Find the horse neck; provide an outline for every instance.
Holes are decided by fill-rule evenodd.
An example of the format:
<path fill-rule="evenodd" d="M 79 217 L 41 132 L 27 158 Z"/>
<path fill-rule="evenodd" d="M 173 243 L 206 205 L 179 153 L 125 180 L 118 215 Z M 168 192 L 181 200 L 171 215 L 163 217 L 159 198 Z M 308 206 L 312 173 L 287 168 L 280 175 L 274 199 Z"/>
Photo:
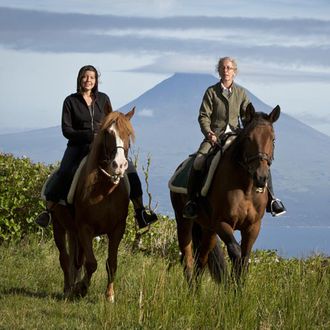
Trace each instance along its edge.
<path fill-rule="evenodd" d="M 233 148 L 229 148 L 223 155 L 216 170 L 215 175 L 215 182 L 219 182 L 217 186 L 226 188 L 230 185 L 235 185 L 235 187 L 240 189 L 246 193 L 250 193 L 253 187 L 253 181 L 250 175 L 246 171 L 234 158 L 234 154 L 235 150 L 234 145 Z"/>
<path fill-rule="evenodd" d="M 116 185 L 103 174 L 99 171 L 98 159 L 99 151 L 98 144 L 94 142 L 89 153 L 85 164 L 81 172 L 78 183 L 78 192 L 83 200 L 89 199 L 98 195 L 106 195 L 110 193 L 115 189 Z"/>

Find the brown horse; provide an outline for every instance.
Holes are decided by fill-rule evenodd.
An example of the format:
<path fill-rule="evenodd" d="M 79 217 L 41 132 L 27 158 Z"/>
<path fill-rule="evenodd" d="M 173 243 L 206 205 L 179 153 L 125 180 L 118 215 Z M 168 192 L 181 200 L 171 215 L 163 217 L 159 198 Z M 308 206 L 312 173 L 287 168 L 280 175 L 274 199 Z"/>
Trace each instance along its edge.
<path fill-rule="evenodd" d="M 131 140 L 134 139 L 134 132 L 130 120 L 134 113 L 134 108 L 125 115 L 119 112 L 110 112 L 105 116 L 99 132 L 95 138 L 89 154 L 80 174 L 75 195 L 72 209 L 58 204 L 52 210 L 53 229 L 55 241 L 59 251 L 59 257 L 64 276 L 64 296 L 82 296 L 86 295 L 92 275 L 98 266 L 93 252 L 92 241 L 94 237 L 104 234 L 108 235 L 108 258 L 106 262 L 106 267 L 108 275 L 108 282 L 106 292 L 106 296 L 110 301 L 114 301 L 114 293 L 113 284 L 116 272 L 118 247 L 124 233 L 129 202 L 129 189 L 122 178 L 128 165 L 127 155 Z M 81 280 L 79 274 L 80 269 L 84 270 L 84 275 Z"/>
<path fill-rule="evenodd" d="M 216 169 L 210 188 L 206 197 L 199 197 L 199 211 L 197 219 L 191 220 L 183 218 L 182 211 L 187 199 L 186 194 L 171 192 L 171 200 L 175 213 L 179 245 L 185 264 L 185 276 L 190 284 L 194 276 L 194 264 L 196 268 L 196 276 L 202 272 L 210 258 L 218 258 L 213 263 L 217 263 L 221 275 L 225 269 L 223 255 L 211 253 L 215 248 L 219 249 L 218 235 L 226 245 L 228 253 L 233 265 L 233 270 L 237 280 L 243 271 L 247 270 L 248 262 L 253 245 L 257 238 L 260 230 L 261 222 L 268 201 L 267 182 L 271 163 L 273 159 L 273 151 L 275 135 L 272 124 L 280 117 L 280 106 L 275 107 L 270 114 L 256 112 L 251 103 L 246 110 L 245 125 L 229 148 L 224 152 Z M 241 234 L 241 244 L 237 242 L 234 236 L 234 230 L 239 230 Z"/>

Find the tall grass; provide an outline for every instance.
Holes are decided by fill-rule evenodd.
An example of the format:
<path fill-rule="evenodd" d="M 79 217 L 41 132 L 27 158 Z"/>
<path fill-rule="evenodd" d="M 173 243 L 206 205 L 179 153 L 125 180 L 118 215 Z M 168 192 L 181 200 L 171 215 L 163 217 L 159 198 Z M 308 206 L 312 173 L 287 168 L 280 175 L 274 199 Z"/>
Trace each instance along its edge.
<path fill-rule="evenodd" d="M 0 246 L 0 329 L 330 329 L 330 267 L 328 258 L 316 257 L 305 260 L 291 259 L 279 259 L 274 252 L 262 251 L 254 254 L 247 277 L 243 286 L 238 288 L 231 284 L 215 285 L 207 274 L 204 274 L 200 289 L 193 293 L 189 289 L 184 279 L 182 268 L 178 261 L 171 260 L 155 253 L 131 252 L 131 246 L 121 244 L 118 269 L 115 285 L 116 296 L 114 305 L 105 301 L 106 275 L 105 264 L 107 247 L 105 242 L 95 243 L 95 251 L 98 262 L 98 268 L 92 279 L 92 284 L 86 297 L 75 301 L 64 300 L 62 293 L 63 279 L 58 260 L 58 254 L 53 241 L 38 241 L 31 236 L 29 240 Z"/>

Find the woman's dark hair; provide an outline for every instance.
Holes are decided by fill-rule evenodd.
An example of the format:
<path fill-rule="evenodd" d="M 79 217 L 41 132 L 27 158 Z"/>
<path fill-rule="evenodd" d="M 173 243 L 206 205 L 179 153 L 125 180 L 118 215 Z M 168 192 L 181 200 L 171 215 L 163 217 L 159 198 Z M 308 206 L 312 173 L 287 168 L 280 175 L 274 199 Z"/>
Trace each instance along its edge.
<path fill-rule="evenodd" d="M 77 78 L 77 93 L 81 93 L 83 92 L 81 84 L 82 79 L 86 71 L 91 71 L 95 72 L 96 82 L 95 80 L 95 85 L 92 90 L 93 94 L 94 93 L 98 91 L 98 82 L 99 74 L 95 67 L 91 65 L 85 65 L 87 66 L 83 66 L 79 71 Z"/>

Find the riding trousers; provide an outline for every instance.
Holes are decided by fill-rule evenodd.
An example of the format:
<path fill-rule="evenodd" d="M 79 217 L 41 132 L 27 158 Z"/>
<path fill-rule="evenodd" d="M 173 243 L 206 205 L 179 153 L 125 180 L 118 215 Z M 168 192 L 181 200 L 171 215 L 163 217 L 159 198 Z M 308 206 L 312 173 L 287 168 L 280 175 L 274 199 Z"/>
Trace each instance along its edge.
<path fill-rule="evenodd" d="M 203 169 L 206 157 L 212 146 L 210 142 L 206 140 L 203 140 L 197 152 L 197 154 L 193 164 L 194 169 L 198 171 L 200 171 Z"/>
<path fill-rule="evenodd" d="M 59 170 L 55 174 L 50 182 L 47 186 L 45 194 L 47 200 L 57 202 L 60 200 L 66 200 L 67 195 L 69 191 L 74 175 L 82 159 L 88 154 L 89 150 L 89 144 L 84 145 L 74 146 L 67 146 L 60 165 Z"/>

